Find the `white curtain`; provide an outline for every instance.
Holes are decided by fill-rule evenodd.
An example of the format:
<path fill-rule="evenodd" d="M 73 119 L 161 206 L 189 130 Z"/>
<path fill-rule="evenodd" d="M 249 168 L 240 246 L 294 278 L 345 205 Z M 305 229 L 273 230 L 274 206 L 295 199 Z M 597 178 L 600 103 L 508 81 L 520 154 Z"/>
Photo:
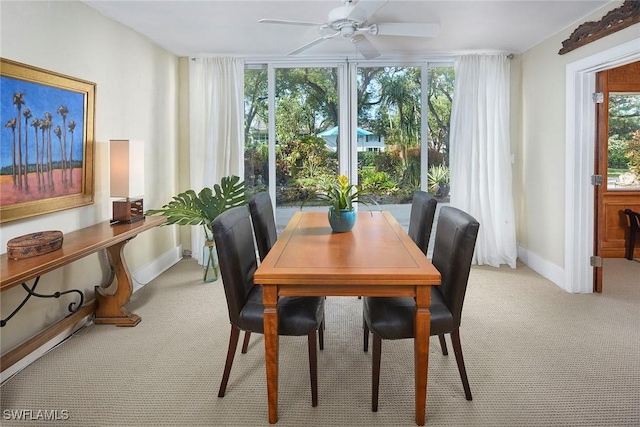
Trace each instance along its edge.
<path fill-rule="evenodd" d="M 220 182 L 222 177 L 230 175 L 244 176 L 243 152 L 244 148 L 244 60 L 240 58 L 221 57 L 219 58 L 198 58 L 190 62 L 189 86 L 190 102 L 189 108 L 190 122 L 190 186 L 197 194 L 203 187 L 211 187 Z M 192 256 L 202 263 L 202 250 L 205 239 L 203 227 L 195 227 L 191 228 Z"/>
<path fill-rule="evenodd" d="M 486 264 L 496 267 L 504 263 L 515 269 L 517 255 L 512 187 L 512 176 L 509 131 L 510 61 L 506 55 L 464 55 L 456 61 L 456 78 L 451 118 L 450 155 L 451 204 L 469 213 L 479 221 L 480 225 L 473 262 L 479 264 Z"/>

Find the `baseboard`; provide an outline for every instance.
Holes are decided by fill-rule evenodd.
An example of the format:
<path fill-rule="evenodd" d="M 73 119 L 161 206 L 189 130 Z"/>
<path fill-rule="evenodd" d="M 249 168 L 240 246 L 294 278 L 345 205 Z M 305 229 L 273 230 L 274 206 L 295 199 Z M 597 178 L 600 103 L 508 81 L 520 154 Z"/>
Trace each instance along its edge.
<path fill-rule="evenodd" d="M 182 259 L 182 245 L 179 245 L 163 254 L 158 258 L 147 264 L 141 268 L 131 273 L 133 281 L 133 291 L 134 293 L 140 289 Z"/>
<path fill-rule="evenodd" d="M 13 349 L 2 355 L 0 379 L 2 383 L 29 365 L 74 334 L 92 319 L 95 308 L 95 300 L 92 300 L 84 306 L 76 313 L 62 319 Z"/>
<path fill-rule="evenodd" d="M 519 260 L 539 274 L 552 282 L 564 290 L 566 290 L 564 286 L 565 276 L 564 269 L 550 262 L 543 259 L 537 255 L 518 245 L 517 251 Z"/>
<path fill-rule="evenodd" d="M 19 357 L 13 357 L 13 354 L 3 355 L 3 360 L 7 355 L 12 360 L 7 363 L 0 374 L 0 382 L 4 382 L 55 347 L 63 342 L 70 337 L 79 329 L 92 320 L 93 308 L 90 315 L 83 317 L 70 326 L 65 326 L 68 322 L 69 318 L 65 318 L 54 324 L 32 339 L 27 341 L 28 345 L 33 348 L 37 346 L 34 350 L 26 354 L 21 348 L 28 348 L 26 343 L 21 344 L 14 353 Z M 182 246 L 180 245 L 168 251 L 156 259 L 139 269 L 130 273 L 134 282 L 134 292 L 140 289 L 176 263 L 182 258 Z"/>

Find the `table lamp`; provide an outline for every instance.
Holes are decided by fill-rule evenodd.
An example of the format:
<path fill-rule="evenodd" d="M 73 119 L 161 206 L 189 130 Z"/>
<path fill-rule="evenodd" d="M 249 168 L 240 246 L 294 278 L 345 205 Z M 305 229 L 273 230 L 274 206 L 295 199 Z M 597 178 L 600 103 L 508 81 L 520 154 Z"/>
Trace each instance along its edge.
<path fill-rule="evenodd" d="M 143 201 L 141 197 L 144 193 L 144 142 L 127 140 L 110 140 L 110 197 L 125 198 L 113 201 L 113 223 L 132 223 L 144 219 L 143 210 Z"/>

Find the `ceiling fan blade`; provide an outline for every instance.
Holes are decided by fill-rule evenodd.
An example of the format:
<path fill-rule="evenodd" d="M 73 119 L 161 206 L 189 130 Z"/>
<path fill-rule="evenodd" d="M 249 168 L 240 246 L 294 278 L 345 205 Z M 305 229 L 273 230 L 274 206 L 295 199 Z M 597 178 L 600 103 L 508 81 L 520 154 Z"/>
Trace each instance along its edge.
<path fill-rule="evenodd" d="M 261 23 L 276 24 L 294 25 L 307 26 L 321 26 L 325 24 L 321 23 L 303 21 L 283 20 L 275 19 L 261 19 L 257 22 Z"/>
<path fill-rule="evenodd" d="M 357 50 L 365 59 L 369 60 L 379 57 L 380 53 L 366 37 L 362 35 L 356 35 L 350 40 L 355 43 Z"/>
<path fill-rule="evenodd" d="M 409 23 L 379 23 L 374 25 L 375 29 L 371 33 L 378 35 L 400 36 L 419 37 L 435 37 L 439 34 L 440 24 Z"/>
<path fill-rule="evenodd" d="M 388 3 L 388 0 L 381 1 L 371 0 L 359 0 L 349 17 L 353 17 L 351 15 L 358 14 L 358 16 L 362 15 L 366 21 L 371 17 L 379 10 Z"/>
<path fill-rule="evenodd" d="M 325 41 L 335 37 L 341 33 L 336 32 L 336 33 L 324 36 L 314 40 L 288 53 L 288 55 L 296 55 L 304 51 Z"/>

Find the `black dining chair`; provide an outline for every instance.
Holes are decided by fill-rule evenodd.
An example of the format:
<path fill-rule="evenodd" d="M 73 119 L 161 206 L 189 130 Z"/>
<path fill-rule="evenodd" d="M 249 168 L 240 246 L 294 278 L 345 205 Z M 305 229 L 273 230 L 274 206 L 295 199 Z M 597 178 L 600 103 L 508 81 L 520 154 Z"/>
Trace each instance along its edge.
<path fill-rule="evenodd" d="M 636 238 L 637 234 L 640 234 L 640 212 L 636 212 L 630 209 L 625 209 L 624 212 L 627 216 L 629 221 L 629 230 L 627 235 L 626 248 L 626 258 L 629 260 L 633 260 L 634 250 L 636 242 Z"/>
<path fill-rule="evenodd" d="M 436 198 L 432 194 L 419 190 L 414 192 L 412 202 L 409 221 L 408 234 L 410 237 L 422 251 L 426 255 L 428 250 L 437 204 Z"/>
<path fill-rule="evenodd" d="M 213 233 L 216 244 L 222 280 L 225 292 L 231 326 L 231 331 L 226 362 L 218 396 L 224 398 L 241 330 L 256 333 L 264 333 L 263 324 L 263 315 L 264 309 L 261 285 L 254 285 L 253 276 L 257 268 L 257 262 L 252 229 L 247 206 L 240 206 L 228 210 L 219 215 L 212 223 Z M 307 336 L 312 394 L 312 406 L 317 406 L 317 333 L 323 321 L 324 311 L 324 297 L 280 297 L 278 301 L 278 335 L 291 336 Z M 323 337 L 320 333 L 320 348 L 323 349 Z"/>
<path fill-rule="evenodd" d="M 415 191 L 413 195 L 408 231 L 410 237 L 422 251 L 426 256 L 428 248 L 436 211 L 437 201 L 434 196 L 424 191 Z"/>
<path fill-rule="evenodd" d="M 441 285 L 431 287 L 430 324 L 430 335 L 439 335 L 450 334 L 459 371 L 467 400 L 473 400 L 464 364 L 459 333 L 462 310 L 479 224 L 472 216 L 454 207 L 446 206 L 441 209 L 437 224 L 433 257 L 432 262 L 441 274 Z M 368 351 L 368 335 L 369 329 L 373 334 L 372 399 L 372 411 L 377 411 L 381 356 L 381 339 L 389 340 L 414 338 L 414 324 L 415 302 L 413 298 L 367 297 L 364 299 L 365 339 L 364 350 Z M 444 345 L 443 354 L 448 354 Z"/>
<path fill-rule="evenodd" d="M 260 259 L 262 261 L 275 243 L 277 239 L 277 233 L 272 202 L 268 192 L 258 192 L 249 201 L 249 208 Z"/>
<path fill-rule="evenodd" d="M 258 250 L 260 261 L 264 259 L 275 243 L 277 239 L 277 232 L 272 202 L 268 192 L 258 192 L 248 202 L 256 242 Z M 249 345 L 251 333 L 247 331 L 244 338 L 242 349 L 242 354 L 246 353 Z M 323 320 L 322 326 L 319 330 L 321 350 L 323 350 L 323 335 L 325 327 L 325 323 Z"/>
<path fill-rule="evenodd" d="M 255 237 L 256 244 L 258 248 L 259 258 L 262 261 L 275 243 L 277 239 L 277 233 L 272 203 L 268 192 L 258 192 L 250 199 L 248 204 Z M 251 332 L 246 330 L 245 332 L 241 353 L 246 354 L 250 342 Z"/>

